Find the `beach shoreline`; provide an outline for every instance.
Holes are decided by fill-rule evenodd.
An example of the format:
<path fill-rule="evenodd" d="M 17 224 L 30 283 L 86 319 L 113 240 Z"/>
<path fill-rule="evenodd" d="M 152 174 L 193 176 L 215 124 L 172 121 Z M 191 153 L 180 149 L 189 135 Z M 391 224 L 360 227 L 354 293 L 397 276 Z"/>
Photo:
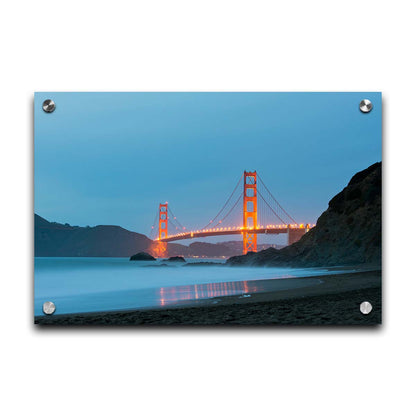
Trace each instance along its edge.
<path fill-rule="evenodd" d="M 185 301 L 179 305 L 157 309 L 78 313 L 64 315 L 36 316 L 34 322 L 40 326 L 75 326 L 82 325 L 97 326 L 149 325 L 153 326 L 180 325 L 325 325 L 381 325 L 381 270 L 367 270 L 349 273 L 299 278 L 300 279 L 321 279 L 321 284 L 285 290 L 273 290 L 274 280 L 264 281 L 270 290 L 263 292 L 204 299 L 196 305 Z M 373 310 L 368 316 L 360 313 L 359 306 L 362 301 L 372 302 Z"/>

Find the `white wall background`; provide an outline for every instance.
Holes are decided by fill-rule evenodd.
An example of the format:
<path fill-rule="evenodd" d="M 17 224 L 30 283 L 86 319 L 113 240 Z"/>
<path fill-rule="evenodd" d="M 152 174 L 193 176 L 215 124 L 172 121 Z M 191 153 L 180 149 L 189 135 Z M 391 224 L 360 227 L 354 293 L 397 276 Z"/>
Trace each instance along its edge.
<path fill-rule="evenodd" d="M 0 300 L 2 326 L 1 365 L 2 397 L 0 407 L 3 415 L 59 415 L 214 415 L 298 415 L 415 414 L 414 391 L 415 355 L 415 326 L 414 207 L 415 107 L 414 12 L 409 1 L 241 1 L 86 1 L 37 1 L 5 1 L 0 12 L 0 47 L 1 230 L 1 260 Z M 34 90 L 95 91 L 223 91 L 338 91 L 381 90 L 384 94 L 384 254 L 384 324 L 381 329 L 145 330 L 39 330 L 32 322 L 32 96 Z"/>

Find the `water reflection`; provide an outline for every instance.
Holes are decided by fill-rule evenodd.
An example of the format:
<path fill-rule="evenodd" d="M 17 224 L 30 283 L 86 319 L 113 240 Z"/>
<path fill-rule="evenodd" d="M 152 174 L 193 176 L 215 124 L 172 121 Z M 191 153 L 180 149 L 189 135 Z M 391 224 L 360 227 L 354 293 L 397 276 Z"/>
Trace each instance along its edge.
<path fill-rule="evenodd" d="M 164 306 L 174 304 L 180 301 L 204 299 L 217 297 L 237 295 L 251 293 L 260 292 L 265 290 L 261 281 L 254 281 L 250 282 L 246 281 L 237 281 L 235 282 L 221 282 L 205 284 L 186 285 L 182 286 L 162 287 L 159 290 L 159 305 Z"/>

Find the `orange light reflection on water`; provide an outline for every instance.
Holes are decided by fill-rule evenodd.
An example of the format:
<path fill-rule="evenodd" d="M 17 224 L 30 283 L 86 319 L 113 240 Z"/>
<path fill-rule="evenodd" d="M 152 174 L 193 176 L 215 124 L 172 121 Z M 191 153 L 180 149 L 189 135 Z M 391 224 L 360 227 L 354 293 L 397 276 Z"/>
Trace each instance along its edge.
<path fill-rule="evenodd" d="M 165 304 L 165 290 L 162 286 L 162 288 L 160 288 L 160 298 L 161 306 L 164 306 Z"/>
<path fill-rule="evenodd" d="M 205 284 L 201 284 L 167 287 L 161 287 L 159 290 L 159 302 L 161 306 L 165 306 L 177 303 L 181 301 L 205 299 L 218 297 L 238 295 L 257 292 L 261 289 L 260 282 L 257 283 L 251 282 L 250 288 L 247 281 L 239 281 L 235 282 L 221 282 Z"/>

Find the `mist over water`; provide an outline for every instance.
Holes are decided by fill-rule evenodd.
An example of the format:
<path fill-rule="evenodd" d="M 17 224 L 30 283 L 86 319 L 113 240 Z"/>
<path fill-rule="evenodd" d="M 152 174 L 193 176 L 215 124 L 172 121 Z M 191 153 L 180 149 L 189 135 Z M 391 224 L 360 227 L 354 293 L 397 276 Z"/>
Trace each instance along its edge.
<path fill-rule="evenodd" d="M 35 315 L 42 315 L 42 304 L 46 301 L 53 301 L 56 306 L 56 314 L 147 308 L 157 308 L 177 305 L 185 301 L 197 302 L 203 299 L 235 295 L 247 296 L 251 293 L 268 291 L 263 280 L 280 279 L 279 290 L 285 290 L 310 285 L 319 284 L 319 279 L 299 280 L 295 277 L 318 276 L 337 273 L 322 268 L 308 269 L 236 267 L 225 267 L 221 265 L 226 260 L 210 259 L 187 259 L 187 263 L 206 261 L 219 262 L 219 266 L 191 266 L 172 264 L 161 267 L 162 261 L 131 262 L 128 258 L 35 258 Z"/>

